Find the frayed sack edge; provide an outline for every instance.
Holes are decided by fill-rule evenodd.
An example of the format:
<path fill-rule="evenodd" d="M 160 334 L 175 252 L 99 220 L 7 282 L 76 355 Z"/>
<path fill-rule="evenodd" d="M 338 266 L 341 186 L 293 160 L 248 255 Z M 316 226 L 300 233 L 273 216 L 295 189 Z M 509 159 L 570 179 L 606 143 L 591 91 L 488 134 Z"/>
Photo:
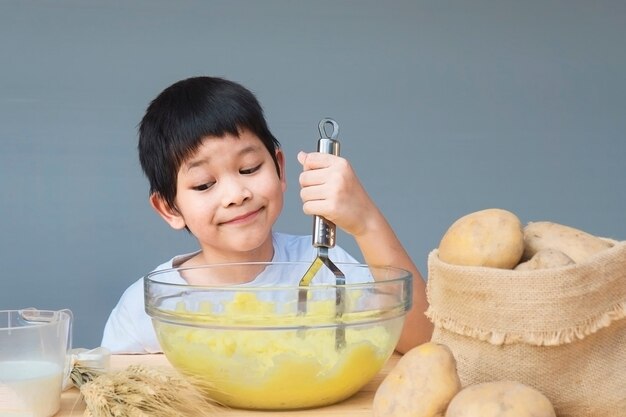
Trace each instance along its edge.
<path fill-rule="evenodd" d="M 564 326 L 560 329 L 515 331 L 508 331 L 500 329 L 486 329 L 479 326 L 464 324 L 457 310 L 454 318 L 446 314 L 440 314 L 440 308 L 433 308 L 430 291 L 430 276 L 433 272 L 433 262 L 439 262 L 436 248 L 429 254 L 429 281 L 427 285 L 427 296 L 430 304 L 425 314 L 436 327 L 495 345 L 522 343 L 538 346 L 557 346 L 574 342 L 582 339 L 626 318 L 626 298 L 621 297 L 612 304 L 608 304 L 605 309 L 584 319 L 583 321 Z M 625 266 L 624 261 L 626 257 L 626 241 L 619 241 L 603 238 L 613 244 L 612 248 L 596 256 L 595 261 L 603 262 L 605 260 L 614 261 Z M 622 274 L 613 281 L 621 285 L 626 285 L 626 275 Z M 458 268 L 457 266 L 440 263 L 445 269 Z M 478 268 L 468 267 L 473 270 L 472 275 L 485 268 Z M 539 271 L 530 271 L 531 274 Z"/>
<path fill-rule="evenodd" d="M 556 331 L 544 332 L 507 333 L 498 331 L 481 329 L 467 326 L 447 317 L 443 317 L 430 309 L 426 312 L 426 316 L 432 321 L 435 326 L 461 335 L 466 336 L 495 345 L 501 345 L 519 343 L 523 343 L 538 346 L 557 346 L 570 343 L 584 338 L 604 328 L 608 327 L 613 323 L 622 319 L 626 318 L 626 300 L 617 304 L 608 311 L 575 326 Z"/>

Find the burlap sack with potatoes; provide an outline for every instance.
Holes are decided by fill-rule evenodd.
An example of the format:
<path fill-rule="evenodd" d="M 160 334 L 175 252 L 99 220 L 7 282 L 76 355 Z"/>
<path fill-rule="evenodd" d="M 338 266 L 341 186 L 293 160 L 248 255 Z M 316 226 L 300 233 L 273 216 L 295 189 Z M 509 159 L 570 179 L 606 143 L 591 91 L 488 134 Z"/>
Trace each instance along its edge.
<path fill-rule="evenodd" d="M 626 417 L 626 242 L 615 242 L 613 247 L 592 257 L 588 262 L 561 268 L 527 271 L 517 271 L 480 267 L 457 266 L 441 262 L 436 249 L 429 254 L 427 293 L 430 304 L 427 315 L 435 326 L 432 340 L 447 345 L 454 353 L 462 386 L 488 381 L 515 380 L 540 390 L 551 400 L 558 417 Z"/>

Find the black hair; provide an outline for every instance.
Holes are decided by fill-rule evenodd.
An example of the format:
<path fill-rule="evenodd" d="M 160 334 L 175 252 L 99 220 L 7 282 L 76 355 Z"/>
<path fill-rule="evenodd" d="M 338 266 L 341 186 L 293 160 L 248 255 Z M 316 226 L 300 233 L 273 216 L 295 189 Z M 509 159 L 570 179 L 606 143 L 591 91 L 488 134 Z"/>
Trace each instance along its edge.
<path fill-rule="evenodd" d="M 241 130 L 247 130 L 254 134 L 261 140 L 273 159 L 279 176 L 281 175 L 275 152 L 281 145 L 270 131 L 265 120 L 261 106 L 253 93 L 238 83 L 215 77 L 201 76 L 178 81 L 165 89 L 150 103 L 139 125 L 139 138 L 138 149 L 141 166 L 150 183 L 150 194 L 158 194 L 171 208 L 175 208 L 177 176 L 181 164 L 199 148 L 204 138 L 208 136 L 219 137 L 230 134 L 238 137 Z"/>

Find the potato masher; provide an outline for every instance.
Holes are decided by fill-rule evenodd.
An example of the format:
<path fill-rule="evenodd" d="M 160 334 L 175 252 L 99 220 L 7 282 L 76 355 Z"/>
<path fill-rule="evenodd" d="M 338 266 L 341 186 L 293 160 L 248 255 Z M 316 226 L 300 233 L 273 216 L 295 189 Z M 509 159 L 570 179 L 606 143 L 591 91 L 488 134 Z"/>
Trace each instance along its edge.
<path fill-rule="evenodd" d="M 299 282 L 298 305 L 298 315 L 305 315 L 307 308 L 307 288 L 321 267 L 325 265 L 334 274 L 336 283 L 335 312 L 336 319 L 340 320 L 344 312 L 345 304 L 345 275 L 328 257 L 328 250 L 335 246 L 336 234 L 336 225 L 320 216 L 314 215 L 312 244 L 317 250 L 317 256 Z M 317 152 L 339 155 L 340 151 L 340 143 L 337 139 L 339 128 L 338 123 L 330 118 L 324 118 L 319 123 L 320 138 L 317 147 Z M 339 350 L 345 346 L 345 327 L 339 322 L 336 332 L 336 349 Z M 332 126 L 332 133 L 327 136 L 326 129 L 327 123 Z"/>

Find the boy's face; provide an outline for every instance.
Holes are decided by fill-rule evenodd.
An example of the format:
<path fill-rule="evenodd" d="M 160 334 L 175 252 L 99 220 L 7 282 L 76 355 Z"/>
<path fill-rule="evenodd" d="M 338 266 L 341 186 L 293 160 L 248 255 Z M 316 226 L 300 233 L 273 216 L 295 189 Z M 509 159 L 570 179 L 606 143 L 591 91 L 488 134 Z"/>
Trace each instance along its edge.
<path fill-rule="evenodd" d="M 277 173 L 274 161 L 259 138 L 248 130 L 242 130 L 238 137 L 228 134 L 222 137 L 206 137 L 197 151 L 181 165 L 177 178 L 176 210 L 169 209 L 158 196 L 151 196 L 151 204 L 174 229 L 187 227 L 200 243 L 205 261 L 212 262 L 247 259 L 255 260 L 259 257 L 265 257 L 272 248 L 271 229 L 283 208 L 283 194 L 286 188 L 284 169 L 284 156 L 279 149 L 276 153 L 281 173 Z"/>

